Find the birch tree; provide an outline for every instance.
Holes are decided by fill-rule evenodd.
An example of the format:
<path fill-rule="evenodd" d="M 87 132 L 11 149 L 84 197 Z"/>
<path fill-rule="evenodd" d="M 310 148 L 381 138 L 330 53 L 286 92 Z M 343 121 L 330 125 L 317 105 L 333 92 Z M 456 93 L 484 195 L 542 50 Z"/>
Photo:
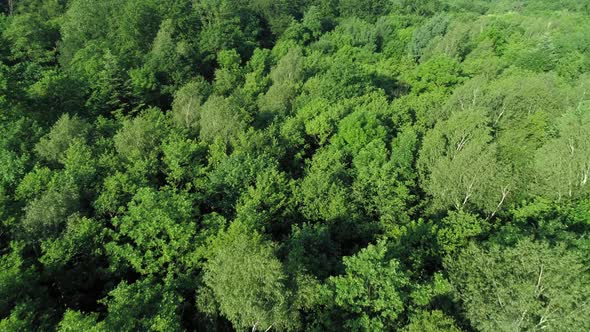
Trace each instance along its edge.
<path fill-rule="evenodd" d="M 460 210 L 471 206 L 492 213 L 504 204 L 509 193 L 510 187 L 510 182 L 502 165 L 496 158 L 496 146 L 492 141 L 491 130 L 488 124 L 488 119 L 483 112 L 475 110 L 454 113 L 448 120 L 441 122 L 425 136 L 418 163 L 424 190 L 432 197 L 434 207 L 438 209 L 451 207 Z"/>
<path fill-rule="evenodd" d="M 472 245 L 465 250 L 455 259 L 450 259 L 445 263 L 451 281 L 464 305 L 466 317 L 475 329 L 481 331 L 587 331 L 590 327 L 590 286 L 588 282 L 590 276 L 581 256 L 562 245 L 553 247 L 545 243 L 534 242 L 530 240 L 521 240 L 515 247 L 507 248 L 493 245 L 488 250 Z"/>
<path fill-rule="evenodd" d="M 537 176 L 537 192 L 546 197 L 559 200 L 576 198 L 589 192 L 590 184 L 590 135 L 590 105 L 578 108 L 563 115 L 559 121 L 559 132 L 558 136 L 543 146 L 536 154 L 535 165 Z"/>
<path fill-rule="evenodd" d="M 205 268 L 204 283 L 213 293 L 221 314 L 227 318 L 237 330 L 267 331 L 274 330 L 285 331 L 294 329 L 297 324 L 296 312 L 288 307 L 289 293 L 284 284 L 286 277 L 282 269 L 282 264 L 275 256 L 273 246 L 264 240 L 261 235 L 251 231 L 240 222 L 234 222 L 227 232 L 221 233 L 215 242 L 213 253 Z"/>

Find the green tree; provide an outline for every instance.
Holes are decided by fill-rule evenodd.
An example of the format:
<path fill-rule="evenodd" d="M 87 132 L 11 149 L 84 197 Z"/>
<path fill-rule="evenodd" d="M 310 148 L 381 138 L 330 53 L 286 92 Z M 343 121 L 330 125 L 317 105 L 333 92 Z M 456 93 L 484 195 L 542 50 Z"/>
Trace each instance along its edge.
<path fill-rule="evenodd" d="M 67 310 L 64 315 L 58 326 L 57 331 L 62 332 L 74 332 L 82 330 L 87 331 L 96 332 L 101 330 L 97 323 L 98 315 L 94 314 L 86 315 L 78 311 Z"/>
<path fill-rule="evenodd" d="M 340 14 L 344 17 L 358 17 L 370 21 L 374 21 L 377 16 L 382 16 L 387 14 L 390 7 L 389 1 L 379 0 L 366 0 L 362 1 L 346 0 L 340 0 L 339 3 L 339 8 Z"/>
<path fill-rule="evenodd" d="M 496 156 L 495 146 L 492 142 L 491 131 L 486 116 L 480 111 L 473 110 L 454 113 L 448 120 L 439 122 L 435 128 L 426 134 L 418 162 L 424 183 L 423 187 L 433 198 L 434 207 L 443 208 L 452 206 L 459 210 L 472 204 L 477 208 L 492 212 L 503 205 L 510 191 L 509 178 L 503 176 L 502 164 L 497 161 Z"/>
<path fill-rule="evenodd" d="M 200 176 L 204 175 L 204 166 L 206 149 L 203 143 L 200 144 L 190 139 L 185 139 L 182 135 L 171 134 L 162 145 L 162 151 L 163 153 L 162 160 L 165 166 L 164 172 L 166 173 L 168 182 L 172 184 L 176 184 L 180 185 L 189 183 Z"/>
<path fill-rule="evenodd" d="M 108 37 L 113 38 L 112 42 L 119 52 L 125 55 L 131 62 L 135 59 L 139 59 L 148 51 L 158 32 L 162 18 L 158 9 L 158 5 L 157 1 L 149 0 L 126 0 L 119 4 L 116 2 L 110 5 L 114 10 L 111 19 L 118 24 L 111 26 Z"/>
<path fill-rule="evenodd" d="M 141 188 L 129 204 L 127 213 L 123 216 L 114 218 L 112 222 L 115 227 L 115 241 L 107 245 L 110 254 L 115 263 L 122 262 L 128 264 L 136 271 L 144 275 L 175 275 L 182 274 L 192 267 L 191 253 L 194 249 L 193 241 L 196 229 L 195 216 L 190 199 L 187 195 L 179 194 L 169 191 L 158 191 L 148 188 Z"/>
<path fill-rule="evenodd" d="M 354 213 L 353 207 L 349 204 L 351 200 L 351 193 L 348 184 L 351 180 L 350 171 L 346 166 L 343 152 L 334 148 L 326 148 L 319 151 L 315 154 L 306 170 L 305 178 L 300 182 L 296 198 L 302 203 L 300 210 L 307 219 L 312 220 L 323 220 L 332 221 L 338 219 L 350 218 Z"/>
<path fill-rule="evenodd" d="M 214 95 L 207 100 L 202 106 L 200 120 L 200 137 L 202 140 L 210 143 L 216 139 L 227 142 L 245 129 L 249 119 L 249 115 L 240 107 L 237 100 L 233 98 L 225 98 Z"/>
<path fill-rule="evenodd" d="M 449 258 L 445 264 L 449 273 L 450 280 L 463 304 L 467 318 L 476 329 L 486 331 L 542 330 L 552 331 L 573 330 L 587 330 L 590 322 L 587 318 L 590 289 L 587 282 L 588 274 L 587 268 L 578 252 L 567 249 L 564 245 L 550 246 L 545 243 L 523 239 L 513 247 L 502 247 L 498 245 L 491 245 L 488 249 L 470 245 L 455 259 Z"/>
<path fill-rule="evenodd" d="M 60 62 L 65 63 L 69 63 L 78 50 L 82 48 L 86 42 L 93 40 L 102 39 L 107 37 L 109 24 L 112 20 L 113 12 L 118 11 L 124 2 L 110 0 L 97 3 L 87 0 L 76 0 L 71 2 L 61 27 L 62 42 L 60 44 Z"/>
<path fill-rule="evenodd" d="M 166 118 L 158 108 L 149 108 L 136 117 L 127 119 L 123 122 L 123 126 L 116 134 L 113 138 L 115 149 L 122 158 L 131 165 L 133 165 L 133 170 L 141 174 L 153 174 L 157 172 L 159 168 L 159 162 L 158 157 L 161 151 L 160 145 L 167 133 L 167 122 Z"/>
<path fill-rule="evenodd" d="M 237 151 L 228 156 L 224 155 L 215 166 L 207 175 L 207 182 L 205 190 L 208 194 L 208 204 L 212 207 L 219 209 L 227 216 L 231 216 L 235 213 L 236 203 L 242 194 L 247 192 L 249 187 L 255 185 L 258 175 L 276 170 L 276 160 L 264 154 L 257 156 L 249 151 L 243 152 Z"/>
<path fill-rule="evenodd" d="M 300 87 L 304 76 L 304 58 L 301 49 L 295 48 L 288 51 L 278 62 L 276 66 L 271 69 L 270 76 L 272 83 L 267 92 L 259 98 L 258 105 L 261 116 L 265 118 L 277 116 L 283 116 L 290 113 L 293 99 L 296 97 Z"/>
<path fill-rule="evenodd" d="M 33 287 L 38 277 L 34 268 L 27 263 L 23 257 L 23 252 L 25 248 L 24 243 L 20 242 L 12 242 L 10 245 L 10 252 L 0 256 L 0 284 L 0 312 L 3 318 L 8 316 L 16 302 Z"/>
<path fill-rule="evenodd" d="M 226 232 L 221 233 L 215 241 L 215 247 L 210 258 L 205 265 L 204 280 L 205 285 L 211 289 L 219 306 L 220 313 L 231 321 L 236 329 L 266 330 L 270 328 L 281 330 L 292 330 L 298 328 L 298 318 L 296 312 L 290 308 L 289 302 L 291 295 L 285 284 L 286 278 L 281 262 L 276 258 L 273 246 L 255 231 L 250 230 L 239 222 L 234 222 Z"/>
<path fill-rule="evenodd" d="M 89 129 L 85 121 L 76 116 L 71 117 L 66 113 L 60 117 L 56 123 L 52 127 L 49 133 L 42 137 L 35 149 L 39 155 L 48 161 L 53 162 L 64 162 L 65 154 L 69 147 L 75 139 L 85 139 Z"/>
<path fill-rule="evenodd" d="M 172 115 L 173 121 L 177 126 L 186 130 L 192 136 L 200 127 L 200 122 L 202 106 L 209 96 L 211 92 L 211 87 L 203 78 L 199 77 L 186 84 L 176 91 L 172 107 Z"/>
<path fill-rule="evenodd" d="M 378 331 L 392 329 L 398 326 L 398 319 L 404 311 L 405 297 L 404 293 L 409 281 L 401 269 L 397 260 L 388 257 L 385 242 L 380 242 L 376 245 L 370 245 L 355 255 L 343 259 L 346 270 L 344 275 L 330 278 L 327 285 L 328 289 L 333 295 L 334 304 L 343 318 L 343 324 L 346 329 L 361 331 Z"/>
<path fill-rule="evenodd" d="M 110 292 L 108 296 L 100 301 L 107 307 L 106 317 L 99 321 L 98 315 L 93 313 L 87 314 L 72 310 L 67 310 L 58 326 L 58 332 L 70 332 L 83 330 L 97 332 L 117 330 L 118 331 L 135 331 L 139 330 L 152 331 L 182 331 L 179 306 L 182 299 L 165 285 L 158 284 L 150 279 L 144 279 L 131 284 L 123 282 Z"/>
<path fill-rule="evenodd" d="M 215 72 L 215 80 L 213 89 L 216 94 L 223 95 L 228 95 L 240 85 L 243 77 L 242 69 L 240 65 L 241 60 L 239 55 L 235 49 L 223 50 L 217 54 L 217 60 L 219 67 Z"/>
<path fill-rule="evenodd" d="M 52 61 L 54 48 L 58 33 L 45 24 L 40 17 L 30 14 L 23 14 L 12 17 L 8 26 L 3 32 L 3 36 L 10 44 L 11 59 L 16 60 L 21 60 L 39 62 L 43 63 Z"/>
<path fill-rule="evenodd" d="M 236 205 L 236 218 L 249 225 L 256 226 L 270 230 L 277 228 L 288 229 L 288 219 L 293 212 L 294 206 L 291 192 L 293 183 L 289 181 L 285 175 L 275 169 L 271 169 L 257 175 L 256 180 L 254 185 L 248 188 L 246 192 L 241 196 Z"/>
<path fill-rule="evenodd" d="M 220 50 L 236 49 L 242 54 L 251 52 L 257 44 L 257 39 L 260 29 L 256 22 L 255 17 L 246 7 L 246 2 L 241 1 L 213 0 L 204 0 L 197 3 L 196 9 L 202 21 L 202 29 L 199 36 L 199 48 L 210 55 L 217 54 Z"/>
<path fill-rule="evenodd" d="M 29 202 L 24 209 L 25 214 L 21 222 L 20 227 L 22 232 L 21 236 L 28 241 L 33 242 L 37 242 L 41 240 L 57 236 L 63 229 L 66 223 L 67 217 L 79 209 L 79 195 L 74 189 L 67 188 L 51 189 L 41 195 L 37 198 Z"/>
<path fill-rule="evenodd" d="M 444 55 L 438 55 L 419 65 L 411 77 L 410 82 L 414 91 L 418 93 L 429 91 L 435 91 L 439 89 L 443 91 L 449 91 L 464 81 L 465 77 L 457 60 Z"/>
<path fill-rule="evenodd" d="M 105 42 L 92 40 L 87 42 L 85 46 L 76 53 L 68 64 L 68 72 L 78 80 L 79 84 L 78 89 L 83 90 L 86 94 L 85 106 L 96 114 L 102 114 L 120 109 L 125 106 L 130 98 L 131 91 L 126 83 L 128 76 L 121 58 L 115 55 L 113 51 L 106 47 Z"/>
<path fill-rule="evenodd" d="M 41 243 L 42 255 L 37 259 L 43 266 L 43 280 L 50 280 L 52 284 L 52 291 L 59 293 L 65 306 L 72 308 L 88 308 L 93 306 L 96 300 L 91 294 L 95 294 L 97 289 L 106 278 L 106 260 L 104 246 L 106 239 L 106 233 L 101 222 L 74 214 L 67 219 L 63 232 L 54 238 L 48 239 Z"/>
<path fill-rule="evenodd" d="M 459 332 L 461 331 L 456 325 L 453 319 L 449 317 L 442 312 L 438 310 L 432 311 L 424 311 L 412 316 L 410 319 L 410 323 L 402 330 L 405 332 Z"/>
<path fill-rule="evenodd" d="M 408 52 L 416 59 L 421 59 L 424 51 L 432 41 L 435 38 L 443 35 L 446 33 L 450 20 L 447 14 L 439 14 L 429 19 L 426 23 L 414 30 L 411 42 L 408 45 Z M 398 4 L 404 7 L 408 6 L 403 4 L 409 2 L 406 0 L 397 0 Z M 411 6 L 416 2 L 412 2 Z"/>
<path fill-rule="evenodd" d="M 487 231 L 485 222 L 476 216 L 463 212 L 454 212 L 454 211 L 441 220 L 438 226 L 436 237 L 438 246 L 444 254 L 453 254 L 468 245 L 469 241 Z"/>
<path fill-rule="evenodd" d="M 116 288 L 109 293 L 109 296 L 101 301 L 107 306 L 107 314 L 105 320 L 99 323 L 98 327 L 105 331 L 130 331 L 145 330 L 162 332 L 167 331 L 181 331 L 182 329 L 179 307 L 182 299 L 176 292 L 167 285 L 158 283 L 151 279 L 143 279 L 131 284 L 124 282 L 120 283 Z"/>
<path fill-rule="evenodd" d="M 1 320 L 0 321 L 0 328 L 4 331 L 17 331 L 32 330 L 34 326 L 33 313 L 36 308 L 29 305 L 29 303 L 19 303 L 15 308 L 10 314 L 9 316 Z"/>
<path fill-rule="evenodd" d="M 590 168 L 590 141 L 586 133 L 590 130 L 590 108 L 586 105 L 568 112 L 559 119 L 559 133 L 557 137 L 549 141 L 536 153 L 535 166 L 539 183 L 537 189 L 540 194 L 548 198 L 556 199 L 559 201 L 587 195 L 589 186 Z"/>

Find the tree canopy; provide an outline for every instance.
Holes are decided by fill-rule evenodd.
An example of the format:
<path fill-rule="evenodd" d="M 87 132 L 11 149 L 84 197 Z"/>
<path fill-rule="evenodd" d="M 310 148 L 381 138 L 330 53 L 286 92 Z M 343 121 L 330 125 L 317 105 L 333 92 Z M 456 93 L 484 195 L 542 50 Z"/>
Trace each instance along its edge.
<path fill-rule="evenodd" d="M 0 2 L 0 331 L 447 331 L 590 331 L 590 3 L 584 0 L 520 0 L 9 0 Z"/>

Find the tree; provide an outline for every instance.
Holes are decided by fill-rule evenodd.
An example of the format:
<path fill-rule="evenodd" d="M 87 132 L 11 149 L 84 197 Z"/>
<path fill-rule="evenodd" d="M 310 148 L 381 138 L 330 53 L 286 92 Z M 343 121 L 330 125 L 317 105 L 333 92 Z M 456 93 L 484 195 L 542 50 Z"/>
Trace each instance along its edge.
<path fill-rule="evenodd" d="M 238 85 L 241 85 L 243 77 L 242 69 L 240 65 L 241 60 L 239 55 L 235 49 L 229 50 L 220 50 L 217 55 L 217 60 L 219 67 L 215 72 L 215 81 L 213 87 L 214 92 L 219 95 L 228 95 L 236 89 Z"/>
<path fill-rule="evenodd" d="M 97 323 L 98 318 L 96 314 L 86 315 L 78 311 L 67 310 L 64 315 L 58 326 L 58 332 L 74 332 L 82 330 L 86 331 L 97 332 L 101 330 Z"/>
<path fill-rule="evenodd" d="M 73 76 L 58 70 L 51 69 L 43 71 L 40 76 L 34 83 L 27 87 L 26 91 L 32 107 L 43 111 L 36 113 L 40 118 L 48 122 L 55 121 L 57 115 L 62 114 L 64 109 L 69 111 L 67 112 L 75 113 L 83 111 L 84 103 L 84 89 L 80 89 L 81 83 Z"/>
<path fill-rule="evenodd" d="M 440 90 L 445 92 L 449 91 L 457 85 L 463 82 L 465 77 L 457 60 L 445 55 L 441 55 L 432 58 L 418 66 L 417 69 L 410 79 L 413 91 L 417 93 Z"/>
<path fill-rule="evenodd" d="M 102 114 L 115 111 L 125 106 L 131 98 L 131 91 L 127 83 L 128 75 L 124 67 L 123 60 L 107 47 L 104 41 L 93 41 L 86 42 L 84 47 L 77 51 L 68 64 L 68 72 L 78 80 L 79 85 L 78 89 L 83 90 L 86 94 L 85 107 L 95 114 Z"/>
<path fill-rule="evenodd" d="M 387 134 L 387 130 L 380 120 L 377 114 L 366 111 L 357 111 L 350 114 L 341 120 L 338 125 L 338 132 L 333 141 L 340 149 L 348 152 L 354 156 L 358 154 L 359 150 L 371 143 L 377 141 L 385 141 Z"/>
<path fill-rule="evenodd" d="M 330 278 L 327 286 L 333 297 L 335 308 L 338 308 L 343 319 L 343 324 L 346 329 L 361 331 L 376 331 L 392 329 L 398 325 L 397 320 L 404 310 L 404 288 L 408 285 L 409 280 L 400 269 L 398 261 L 387 257 L 387 249 L 384 241 L 374 245 L 370 245 L 352 257 L 345 257 L 343 261 L 346 268 L 345 275 Z"/>
<path fill-rule="evenodd" d="M 9 15 L 12 15 L 14 11 L 15 7 L 15 0 L 9 0 L 8 3 L 8 11 Z"/>
<path fill-rule="evenodd" d="M 240 222 L 234 222 L 226 232 L 221 233 L 215 241 L 215 247 L 210 258 L 205 265 L 204 280 L 205 285 L 211 289 L 219 306 L 220 313 L 231 321 L 236 329 L 268 330 L 272 329 L 283 330 L 295 330 L 298 326 L 298 318 L 295 311 L 291 310 L 289 303 L 291 295 L 285 284 L 286 279 L 281 262 L 275 256 L 273 246 L 255 231 L 250 230 Z"/>
<path fill-rule="evenodd" d="M 441 122 L 425 136 L 418 163 L 424 183 L 423 187 L 434 198 L 433 202 L 437 208 L 444 208 L 452 206 L 459 210 L 472 204 L 476 207 L 492 213 L 503 205 L 510 191 L 509 178 L 502 177 L 503 173 L 502 165 L 496 159 L 495 145 L 491 141 L 491 130 L 487 124 L 488 120 L 481 111 L 471 110 L 455 113 L 447 120 Z"/>
<path fill-rule="evenodd" d="M 197 78 L 178 89 L 175 94 L 172 106 L 172 117 L 173 121 L 177 126 L 186 130 L 191 136 L 199 130 L 202 105 L 207 99 L 211 92 L 211 87 L 203 78 L 199 77 Z"/>
<path fill-rule="evenodd" d="M 205 0 L 199 2 L 196 7 L 202 21 L 202 29 L 199 36 L 199 47 L 205 54 L 210 56 L 220 51 L 234 48 L 238 50 L 240 54 L 246 54 L 251 52 L 257 44 L 257 39 L 259 32 L 258 22 L 255 17 L 246 7 L 246 3 L 242 1 L 235 2 L 224 0 Z"/>
<path fill-rule="evenodd" d="M 127 162 L 134 166 L 134 170 L 140 174 L 152 174 L 158 172 L 158 157 L 161 150 L 160 147 L 161 142 L 167 133 L 167 122 L 165 117 L 158 108 L 149 108 L 136 117 L 131 119 L 127 119 L 123 122 L 123 126 L 116 134 L 113 138 L 115 148 L 119 155 Z"/>
<path fill-rule="evenodd" d="M 116 330 L 119 331 L 129 331 L 145 330 L 162 332 L 167 331 L 181 331 L 182 329 L 179 308 L 182 299 L 169 285 L 157 283 L 151 279 L 143 279 L 131 284 L 123 282 L 110 292 L 108 297 L 100 301 L 107 306 L 107 314 L 105 319 L 97 325 L 101 330 L 108 331 Z"/>
<path fill-rule="evenodd" d="M 200 144 L 190 139 L 185 139 L 182 135 L 171 134 L 162 145 L 162 149 L 163 155 L 162 160 L 165 165 L 165 171 L 169 183 L 181 185 L 189 183 L 194 180 L 203 175 L 204 171 L 205 154 L 206 150 L 204 144 Z"/>
<path fill-rule="evenodd" d="M 587 304 L 590 299 L 590 288 L 588 284 L 588 270 L 580 254 L 561 245 L 551 246 L 546 243 L 523 239 L 513 247 L 503 247 L 493 244 L 487 249 L 472 244 L 455 259 L 449 258 L 445 263 L 451 281 L 463 303 L 467 318 L 476 329 L 486 331 L 542 330 L 552 331 L 569 330 L 587 330 L 590 326 L 587 317 L 590 308 Z"/>
<path fill-rule="evenodd" d="M 325 280 L 330 276 L 339 273 L 341 269 L 341 246 L 336 241 L 335 237 L 329 225 L 306 223 L 301 226 L 293 225 L 291 235 L 284 245 L 288 248 L 288 254 L 285 264 L 287 271 L 292 274 L 299 273 L 309 273 L 321 280 Z"/>
<path fill-rule="evenodd" d="M 387 14 L 389 9 L 389 1 L 377 0 L 353 1 L 355 0 L 343 0 L 339 2 L 339 8 L 340 14 L 344 17 L 358 17 L 364 19 L 368 21 L 374 21 L 376 16 L 381 16 Z"/>
<path fill-rule="evenodd" d="M 412 137 L 413 133 L 405 133 L 399 135 L 394 142 L 394 149 L 391 153 L 390 159 L 387 157 L 389 153 L 384 142 L 379 140 L 372 141 L 362 148 L 353 159 L 355 178 L 352 186 L 354 199 L 366 212 L 368 217 L 378 217 L 382 226 L 388 228 L 409 221 L 410 203 L 414 198 L 411 190 L 414 175 L 409 173 L 414 158 L 413 154 L 415 137 Z"/>
<path fill-rule="evenodd" d="M 32 14 L 14 15 L 9 24 L 2 34 L 10 44 L 10 49 L 12 60 L 24 60 L 34 62 L 46 63 L 51 61 L 53 56 L 53 51 L 58 33 L 47 26 L 47 22 L 43 22 L 41 18 Z"/>
<path fill-rule="evenodd" d="M 289 228 L 288 223 L 289 214 L 293 213 L 292 184 L 284 174 L 274 169 L 270 169 L 257 175 L 256 180 L 254 185 L 249 187 L 245 193 L 241 196 L 236 205 L 236 218 L 241 221 L 258 229 L 265 229 L 270 230 L 277 228 L 285 230 Z"/>
<path fill-rule="evenodd" d="M 90 219 L 74 214 L 67 219 L 63 232 L 54 238 L 47 239 L 41 243 L 42 255 L 37 259 L 43 266 L 43 280 L 50 281 L 52 285 L 52 291 L 59 294 L 64 305 L 70 308 L 92 308 L 96 300 L 95 296 L 100 292 L 102 283 L 107 279 L 106 273 L 106 260 L 104 246 L 107 234 L 102 223 L 98 221 Z"/>
<path fill-rule="evenodd" d="M 239 106 L 236 99 L 232 98 L 225 98 L 214 95 L 207 100 L 202 107 L 200 121 L 200 138 L 204 141 L 210 143 L 217 139 L 227 142 L 245 129 L 248 122 L 249 116 Z"/>
<path fill-rule="evenodd" d="M 114 218 L 112 222 L 116 230 L 115 241 L 108 244 L 107 248 L 113 260 L 117 263 L 129 264 L 135 271 L 143 275 L 170 276 L 182 275 L 192 268 L 191 254 L 195 246 L 193 242 L 196 230 L 195 217 L 191 202 L 187 195 L 179 194 L 169 191 L 158 191 L 148 188 L 140 188 L 128 206 L 128 211 L 126 215 Z"/>
<path fill-rule="evenodd" d="M 142 58 L 144 54 L 148 51 L 158 32 L 162 20 L 162 16 L 159 10 L 157 1 L 149 0 L 125 0 L 120 5 L 115 2 L 110 6 L 116 10 L 112 12 L 112 20 L 118 23 L 110 28 L 108 37 L 114 39 L 111 43 L 116 47 L 117 51 L 131 61 Z M 117 8 L 117 5 L 122 6 Z"/>
<path fill-rule="evenodd" d="M 420 60 L 425 50 L 434 38 L 445 34 L 449 24 L 449 17 L 445 14 L 439 14 L 429 19 L 426 23 L 415 30 L 411 41 L 408 45 L 408 51 L 416 60 Z M 399 0 L 395 2 L 405 2 L 408 0 Z"/>
<path fill-rule="evenodd" d="M 42 157 L 48 161 L 53 162 L 63 162 L 65 157 L 65 153 L 73 141 L 77 139 L 85 139 L 89 129 L 85 121 L 76 116 L 71 116 L 66 113 L 60 117 L 47 134 L 43 137 L 41 139 L 35 148 L 36 152 Z"/>
<path fill-rule="evenodd" d="M 250 3 L 250 7 L 259 15 L 263 16 L 270 26 L 272 33 L 276 36 L 282 35 L 287 28 L 291 25 L 293 21 L 301 15 L 301 11 L 308 4 L 303 0 L 288 1 L 282 0 L 277 1 L 259 0 L 255 0 Z"/>
<path fill-rule="evenodd" d="M 450 211 L 448 215 L 439 222 L 436 236 L 437 244 L 445 255 L 455 253 L 468 245 L 469 241 L 488 230 L 486 229 L 486 224 L 479 217 L 463 212 L 458 212 Z"/>
<path fill-rule="evenodd" d="M 101 254 L 102 241 L 104 240 L 104 230 L 100 222 L 77 215 L 74 215 L 68 218 L 66 228 L 59 238 L 52 239 L 43 242 L 41 246 L 44 254 L 38 259 L 50 271 L 65 267 L 69 263 L 81 264 L 85 258 L 92 258 Z"/>
<path fill-rule="evenodd" d="M 144 66 L 147 70 L 152 72 L 156 78 L 159 90 L 154 95 L 155 98 L 154 103 L 168 102 L 168 98 L 183 84 L 188 82 L 196 75 L 197 71 L 195 67 L 198 65 L 198 52 L 194 37 L 186 35 L 198 33 L 197 29 L 198 27 L 194 14 L 183 17 L 177 17 L 164 19 L 160 25 L 158 32 L 152 42 L 148 40 L 151 49 L 145 60 Z M 178 6 L 183 9 L 176 9 L 178 10 L 189 11 L 188 6 L 185 1 L 177 1 L 171 6 Z M 181 27 L 182 24 L 187 25 L 192 24 L 195 26 L 187 27 Z M 169 11 L 174 11 L 170 7 Z"/>
<path fill-rule="evenodd" d="M 24 209 L 25 214 L 20 226 L 22 231 L 21 237 L 29 242 L 37 242 L 41 240 L 55 237 L 62 231 L 66 223 L 67 217 L 79 209 L 79 196 L 77 192 L 71 188 L 52 188 L 37 198 L 31 201 Z"/>
<path fill-rule="evenodd" d="M 405 332 L 459 332 L 461 331 L 456 325 L 453 319 L 442 312 L 438 310 L 432 311 L 423 311 L 418 314 L 414 315 L 410 318 L 410 323 L 402 330 Z"/>
<path fill-rule="evenodd" d="M 10 314 L 10 315 L 0 321 L 0 328 L 4 331 L 18 331 L 31 330 L 35 327 L 33 314 L 36 308 L 32 306 L 30 302 L 26 302 L 22 303 L 19 303 Z"/>
<path fill-rule="evenodd" d="M 271 69 L 270 76 L 272 83 L 267 92 L 259 98 L 258 103 L 260 115 L 264 118 L 270 118 L 278 116 L 284 116 L 291 113 L 291 105 L 299 90 L 304 74 L 304 67 L 303 63 L 304 59 L 301 48 L 293 48 L 287 52 L 284 56 L 280 58 L 276 66 Z"/>
<path fill-rule="evenodd" d="M 244 79 L 244 84 L 241 90 L 247 100 L 247 104 L 253 104 L 255 99 L 266 90 L 270 80 L 267 72 L 270 65 L 270 50 L 260 48 L 256 48 L 254 51 L 252 56 L 246 65 Z"/>
<path fill-rule="evenodd" d="M 321 97 L 311 99 L 301 107 L 297 111 L 294 117 L 287 119 L 281 130 L 283 135 L 289 141 L 299 144 L 304 144 L 306 139 L 320 145 L 325 145 L 330 137 L 336 132 L 338 121 L 345 115 L 348 110 L 340 105 L 332 105 L 328 99 Z"/>
<path fill-rule="evenodd" d="M 34 285 L 38 276 L 34 268 L 27 263 L 23 257 L 23 252 L 25 248 L 24 243 L 20 242 L 12 242 L 10 245 L 10 252 L 0 256 L 0 314 L 4 317 L 8 316 L 16 302 L 24 296 Z"/>
<path fill-rule="evenodd" d="M 315 154 L 306 170 L 306 175 L 300 183 L 296 196 L 302 205 L 300 210 L 307 219 L 312 220 L 322 220 L 331 221 L 339 219 L 350 218 L 354 213 L 353 207 L 349 204 L 351 200 L 350 195 L 350 189 L 347 185 L 351 180 L 350 175 L 350 171 L 346 166 L 344 162 L 345 157 L 342 151 L 334 148 L 326 148 L 319 151 Z"/>
<path fill-rule="evenodd" d="M 23 116 L 12 119 L 7 116 L 0 116 L 0 131 L 4 132 L 0 139 L 0 188 L 8 188 L 16 186 L 26 172 L 32 156 L 31 152 L 39 136 L 39 128 L 34 121 Z"/>
<path fill-rule="evenodd" d="M 96 161 L 92 154 L 91 148 L 80 140 L 78 139 L 73 141 L 68 149 L 65 153 L 65 156 L 63 161 L 64 165 L 64 171 L 60 175 L 64 177 L 66 181 L 72 183 L 83 192 L 87 193 L 91 192 L 90 188 L 94 183 L 96 176 L 96 167 L 95 165 Z"/>
<path fill-rule="evenodd" d="M 277 161 L 273 158 L 266 154 L 256 155 L 250 151 L 237 151 L 228 156 L 224 155 L 207 175 L 207 185 L 205 189 L 208 195 L 208 205 L 217 209 L 227 216 L 233 216 L 235 212 L 236 204 L 241 196 L 249 190 L 249 187 L 255 185 L 259 174 L 273 172 L 277 167 Z"/>
<path fill-rule="evenodd" d="M 62 41 L 60 44 L 60 62 L 65 64 L 69 63 L 76 53 L 79 50 L 89 41 L 106 38 L 109 33 L 108 28 L 113 25 L 104 23 L 110 23 L 114 12 L 120 10 L 124 2 L 110 0 L 101 2 L 100 4 L 87 0 L 76 0 L 71 2 L 68 10 L 65 15 L 61 28 Z"/>
<path fill-rule="evenodd" d="M 568 112 L 559 119 L 559 136 L 547 142 L 537 153 L 535 157 L 535 166 L 538 182 L 537 189 L 540 194 L 546 197 L 560 200 L 571 199 L 586 195 L 590 186 L 590 142 L 587 133 L 590 128 L 590 107 L 581 105 L 576 109 Z"/>

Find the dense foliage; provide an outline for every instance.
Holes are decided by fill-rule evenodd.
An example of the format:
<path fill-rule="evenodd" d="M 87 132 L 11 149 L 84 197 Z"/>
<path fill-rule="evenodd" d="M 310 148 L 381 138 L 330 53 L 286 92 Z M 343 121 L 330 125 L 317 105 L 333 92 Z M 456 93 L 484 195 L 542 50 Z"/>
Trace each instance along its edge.
<path fill-rule="evenodd" d="M 575 0 L 167 0 L 10 0 L 0 3 L 0 331 L 408 331 L 590 331 L 590 2 Z"/>

